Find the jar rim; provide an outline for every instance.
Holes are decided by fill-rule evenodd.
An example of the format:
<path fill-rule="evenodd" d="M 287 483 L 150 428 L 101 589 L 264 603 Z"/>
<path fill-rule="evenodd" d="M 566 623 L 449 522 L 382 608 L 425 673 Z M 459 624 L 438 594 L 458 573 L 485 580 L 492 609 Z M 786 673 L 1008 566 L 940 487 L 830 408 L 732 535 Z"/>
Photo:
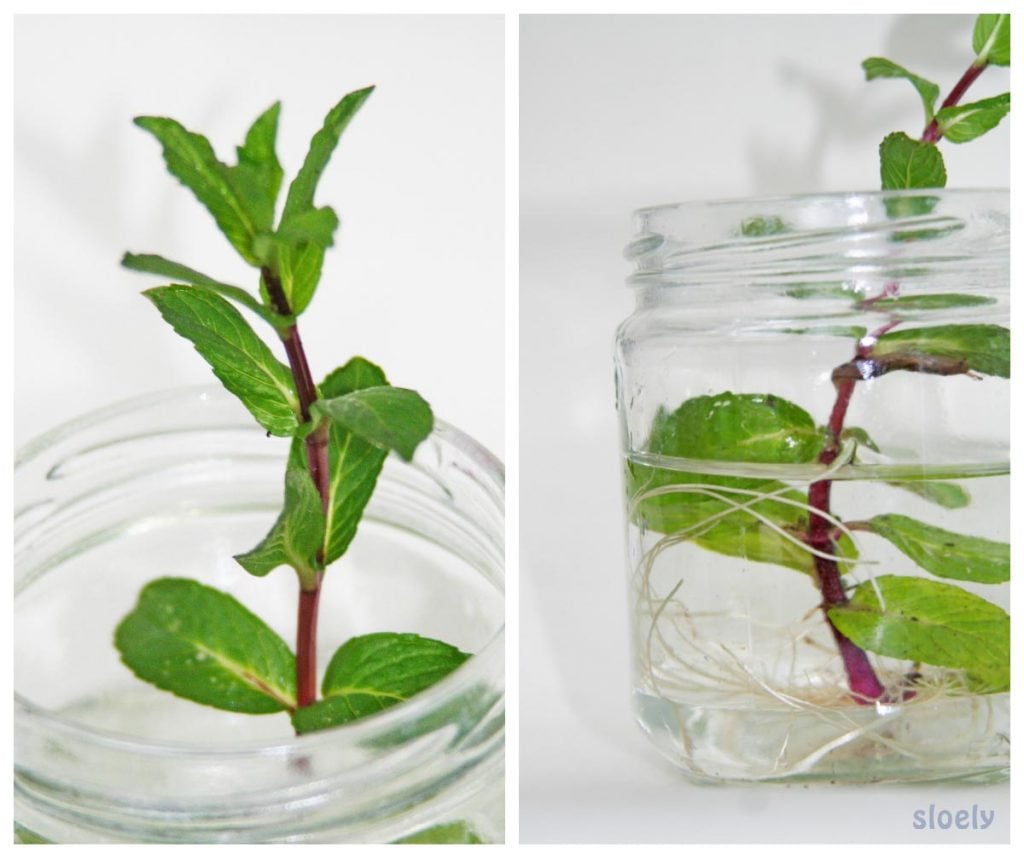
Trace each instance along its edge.
<path fill-rule="evenodd" d="M 635 218 L 647 217 L 654 214 L 710 207 L 719 208 L 729 206 L 790 203 L 809 203 L 815 201 L 834 201 L 846 198 L 884 200 L 923 196 L 979 196 L 990 195 L 1009 196 L 1009 187 L 980 187 L 976 188 L 922 188 L 883 190 L 876 189 L 866 190 L 837 191 L 728 197 L 672 202 L 639 207 L 631 211 Z"/>
<path fill-rule="evenodd" d="M 404 702 L 369 717 L 326 729 L 283 739 L 240 740 L 227 745 L 199 746 L 183 742 L 152 740 L 93 727 L 34 703 L 14 690 L 15 717 L 24 717 L 68 736 L 87 741 L 94 745 L 142 755 L 225 759 L 255 755 L 277 756 L 310 751 L 321 745 L 333 744 L 343 736 L 346 742 L 365 743 L 377 734 L 392 731 L 406 721 L 414 721 L 435 709 L 441 701 L 469 690 L 487 677 L 488 665 L 504 661 L 505 624 L 503 620 L 486 643 L 458 668 L 438 682 Z M 192 385 L 172 388 L 123 399 L 67 420 L 25 443 L 16 453 L 15 472 L 52 447 L 82 430 L 135 411 L 182 399 L 224 397 L 225 391 L 216 385 Z M 503 499 L 505 482 L 504 465 L 493 453 L 466 433 L 436 417 L 431 435 L 469 455 L 479 465 Z"/>

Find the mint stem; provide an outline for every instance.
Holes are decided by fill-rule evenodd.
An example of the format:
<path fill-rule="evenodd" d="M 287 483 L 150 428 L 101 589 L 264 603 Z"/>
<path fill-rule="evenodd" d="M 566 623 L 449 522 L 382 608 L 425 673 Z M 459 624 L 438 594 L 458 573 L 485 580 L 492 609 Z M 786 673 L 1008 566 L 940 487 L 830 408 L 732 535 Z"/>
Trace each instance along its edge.
<path fill-rule="evenodd" d="M 875 673 L 865 652 L 841 633 L 827 615 L 831 607 L 846 604 L 849 600 L 841 581 L 841 575 L 837 562 L 815 555 L 815 568 L 823 600 L 822 608 L 842 658 L 850 689 L 858 701 L 864 703 L 882 698 L 886 690 Z M 832 465 L 838 455 L 847 412 L 858 379 L 839 374 L 848 365 L 842 365 L 832 375 L 837 394 L 828 423 L 829 439 L 817 460 L 824 466 Z M 808 544 L 822 552 L 835 555 L 837 548 L 831 526 L 824 516 L 811 513 L 809 525 Z M 830 512 L 832 480 L 821 480 L 810 484 L 808 494 L 808 505 L 826 515 Z M 891 321 L 860 340 L 853 361 L 869 358 L 879 337 L 897 325 L 900 321 Z M 899 287 L 893 283 L 888 283 L 883 294 L 890 294 Z"/>
<path fill-rule="evenodd" d="M 827 615 L 831 607 L 846 604 L 849 600 L 842 583 L 837 562 L 816 555 L 814 561 L 822 600 L 822 609 L 843 661 L 850 690 L 860 702 L 876 700 L 884 695 L 885 688 L 877 677 L 865 652 L 858 647 L 838 630 Z M 840 449 L 839 440 L 843 430 L 846 415 L 856 382 L 852 380 L 843 380 L 836 384 L 837 394 L 828 425 L 830 438 L 817 460 L 826 467 L 834 462 Z M 810 546 L 825 553 L 835 554 L 837 550 L 829 522 L 821 515 L 813 513 L 810 517 L 808 540 Z M 819 480 L 810 485 L 808 495 L 809 506 L 825 514 L 829 513 L 832 480 Z"/>
<path fill-rule="evenodd" d="M 956 106 L 967 90 L 988 65 L 987 61 L 979 64 L 974 63 L 968 68 L 943 102 L 940 109 Z M 928 125 L 922 135 L 921 142 L 936 143 L 942 136 L 937 117 L 934 117 Z"/>
<path fill-rule="evenodd" d="M 814 562 L 822 598 L 822 607 L 843 661 L 850 690 L 859 701 L 866 703 L 884 697 L 886 689 L 875 674 L 866 653 L 841 633 L 827 615 L 831 607 L 846 604 L 849 600 L 841 580 L 841 575 L 837 562 L 816 555 Z M 811 513 L 807 541 L 810 546 L 824 553 L 836 554 L 837 548 L 831 527 L 823 516 L 830 513 L 832 480 L 821 480 L 811 484 L 808 493 L 808 505 L 822 514 Z M 826 467 L 834 462 L 838 454 L 846 416 L 857 378 L 832 375 L 836 388 L 836 398 L 828 424 L 830 438 L 817 460 Z M 942 102 L 940 109 L 955 106 L 989 63 L 984 61 L 972 63 Z M 896 323 L 891 323 L 860 342 L 853 362 L 869 357 L 874 343 Z M 921 136 L 921 142 L 935 144 L 942 136 L 937 117 L 933 117 Z M 882 294 L 861 303 L 867 306 L 880 298 L 898 291 L 898 284 L 889 283 Z"/>
<path fill-rule="evenodd" d="M 322 573 L 318 573 L 308 586 L 300 586 L 296 641 L 297 706 L 301 708 L 316 702 L 316 631 Z M 318 395 L 296 322 L 278 331 L 287 355 L 299 398 L 301 414 L 304 422 L 309 422 L 311 405 L 317 400 Z M 328 427 L 325 423 L 309 434 L 305 441 L 310 474 L 320 496 L 325 514 L 329 505 Z M 275 311 L 281 315 L 290 316 L 291 310 L 279 278 L 269 268 L 262 268 L 262 274 L 267 293 Z M 322 547 L 318 559 L 323 562 Z"/>

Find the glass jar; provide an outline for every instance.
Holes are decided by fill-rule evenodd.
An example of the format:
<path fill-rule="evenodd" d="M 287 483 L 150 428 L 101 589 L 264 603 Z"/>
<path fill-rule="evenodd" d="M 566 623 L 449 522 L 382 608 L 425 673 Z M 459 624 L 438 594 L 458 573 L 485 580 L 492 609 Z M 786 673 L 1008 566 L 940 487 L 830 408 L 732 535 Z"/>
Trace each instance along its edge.
<path fill-rule="evenodd" d="M 635 714 L 658 749 L 698 782 L 816 779 L 850 782 L 1005 779 L 1009 761 L 1009 330 L 1009 229 L 1007 192 L 940 190 L 808 196 L 661 206 L 636 212 L 637 235 L 627 248 L 637 308 L 617 331 L 616 378 L 624 465 Z"/>
<path fill-rule="evenodd" d="M 298 582 L 285 568 L 259 580 L 245 573 L 231 557 L 260 541 L 280 510 L 288 439 L 267 438 L 236 400 L 216 387 L 162 393 L 127 402 L 72 421 L 25 447 L 16 465 L 15 722 L 15 824 L 21 840 L 63 842 L 390 842 L 429 831 L 428 840 L 503 840 L 503 584 L 503 468 L 494 457 L 461 432 L 440 422 L 409 464 L 390 456 L 350 551 L 327 571 L 321 601 L 317 660 L 322 668 L 345 639 L 373 631 L 414 632 L 445 640 L 475 655 L 451 675 L 407 702 L 353 724 L 296 737 L 285 713 L 256 716 L 226 712 L 182 700 L 136 679 L 120 662 L 112 642 L 115 625 L 131 610 L 143 585 L 164 575 L 188 576 L 230 593 L 292 641 Z"/>

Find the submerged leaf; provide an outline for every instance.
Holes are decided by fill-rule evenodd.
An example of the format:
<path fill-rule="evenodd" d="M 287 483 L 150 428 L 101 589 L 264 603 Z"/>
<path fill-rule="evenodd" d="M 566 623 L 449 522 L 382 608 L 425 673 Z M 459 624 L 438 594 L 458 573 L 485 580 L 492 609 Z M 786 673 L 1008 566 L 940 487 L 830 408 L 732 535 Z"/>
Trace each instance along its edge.
<path fill-rule="evenodd" d="M 636 523 L 657 532 L 685 536 L 706 549 L 752 561 L 772 563 L 811 574 L 815 560 L 800 536 L 808 531 L 809 508 L 806 495 L 770 477 L 743 477 L 656 467 L 630 462 L 626 478 Z M 673 412 L 658 410 L 644 451 L 657 455 L 732 463 L 805 463 L 815 461 L 826 437 L 807 412 L 795 404 L 774 395 L 726 393 L 689 399 Z M 851 542 L 843 537 L 838 549 L 841 556 L 856 556 Z"/>
<path fill-rule="evenodd" d="M 759 237 L 775 235 L 786 232 L 789 228 L 783 219 L 777 216 L 755 216 L 742 220 L 740 233 L 745 237 Z"/>
<path fill-rule="evenodd" d="M 905 481 L 888 481 L 887 485 L 914 493 L 928 501 L 949 509 L 956 509 L 966 507 L 970 502 L 970 495 L 966 490 L 956 483 L 930 480 L 907 480 Z"/>
<path fill-rule="evenodd" d="M 951 293 L 923 294 L 879 299 L 871 302 L 868 306 L 872 309 L 883 310 L 889 312 L 912 311 L 927 311 L 962 307 L 987 305 L 995 303 L 995 299 L 987 296 Z"/>
<path fill-rule="evenodd" d="M 292 709 L 295 705 L 295 658 L 285 643 L 270 627 L 231 596 L 193 580 L 168 577 L 151 582 L 142 590 L 137 606 L 118 625 L 114 641 L 124 663 L 141 679 L 189 700 L 231 711 L 260 714 Z"/>
<path fill-rule="evenodd" d="M 1006 543 L 954 533 L 899 514 L 888 514 L 874 517 L 867 522 L 871 531 L 886 539 L 925 570 L 939 577 L 981 583 L 1002 583 L 1010 579 L 1010 546 Z"/>
<path fill-rule="evenodd" d="M 479 844 L 484 843 L 466 821 L 457 821 L 436 825 L 395 841 L 396 844 Z"/>
<path fill-rule="evenodd" d="M 771 394 L 737 394 L 726 392 L 720 394 L 690 398 L 672 413 L 661 407 L 655 417 L 645 450 L 659 455 L 730 462 L 802 463 L 813 462 L 822 446 L 822 436 L 810 415 L 798 405 Z"/>
<path fill-rule="evenodd" d="M 996 692 L 1008 690 L 1010 681 L 1009 662 L 1009 616 L 1003 609 L 957 586 L 919 578 L 884 575 L 859 586 L 848 605 L 830 608 L 827 614 L 838 630 L 861 648 L 886 656 L 964 670 L 979 690 Z"/>
<path fill-rule="evenodd" d="M 879 337 L 872 351 L 873 356 L 896 354 L 946 358 L 965 361 L 972 371 L 1007 378 L 1010 374 L 1010 333 L 1008 329 L 995 324 L 952 324 L 942 326 L 916 328 L 892 331 Z"/>

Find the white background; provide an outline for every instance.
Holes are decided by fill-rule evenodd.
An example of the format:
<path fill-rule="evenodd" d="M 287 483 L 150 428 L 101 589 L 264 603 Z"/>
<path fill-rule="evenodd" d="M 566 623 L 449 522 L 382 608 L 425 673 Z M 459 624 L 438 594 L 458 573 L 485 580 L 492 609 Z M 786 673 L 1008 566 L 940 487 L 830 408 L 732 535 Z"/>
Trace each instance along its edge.
<path fill-rule="evenodd" d="M 877 144 L 892 129 L 920 135 L 924 119 L 917 95 L 905 80 L 863 81 L 860 60 L 881 54 L 940 84 L 944 95 L 970 63 L 971 16 L 620 16 L 609 17 L 524 16 L 520 32 L 521 167 L 520 424 L 522 564 L 520 650 L 521 711 L 520 828 L 522 842 L 904 841 L 979 842 L 1009 838 L 1009 788 L 691 787 L 647 742 L 629 715 L 624 553 L 612 363 L 613 330 L 631 310 L 621 250 L 630 235 L 630 209 L 658 203 L 766 194 L 878 188 Z M 964 147 L 943 146 L 952 187 L 1008 185 L 1009 133 L 1005 127 Z M 913 810 L 937 806 L 996 809 L 996 822 L 985 832 L 920 832 L 912 829 Z M 971 91 L 971 100 L 1008 89 L 1006 69 L 989 69 Z"/>
<path fill-rule="evenodd" d="M 209 138 L 221 159 L 231 163 L 251 121 L 278 98 L 283 102 L 277 152 L 290 182 L 326 112 L 347 92 L 374 83 L 378 88 L 348 128 L 319 186 L 316 203 L 333 205 L 342 224 L 327 258 L 319 291 L 300 327 L 317 378 L 359 353 L 382 365 L 393 384 L 419 389 L 439 415 L 504 455 L 504 41 L 502 16 L 92 16 L 18 17 L 15 22 L 15 442 L 20 444 L 56 423 L 119 399 L 161 388 L 216 381 L 203 360 L 165 324 L 139 291 L 162 281 L 119 268 L 123 251 L 159 253 L 230 283 L 255 290 L 257 274 L 238 257 L 195 198 L 166 173 L 157 142 L 130 122 L 138 113 L 170 116 Z M 272 330 L 256 319 L 253 327 L 274 340 Z"/>

